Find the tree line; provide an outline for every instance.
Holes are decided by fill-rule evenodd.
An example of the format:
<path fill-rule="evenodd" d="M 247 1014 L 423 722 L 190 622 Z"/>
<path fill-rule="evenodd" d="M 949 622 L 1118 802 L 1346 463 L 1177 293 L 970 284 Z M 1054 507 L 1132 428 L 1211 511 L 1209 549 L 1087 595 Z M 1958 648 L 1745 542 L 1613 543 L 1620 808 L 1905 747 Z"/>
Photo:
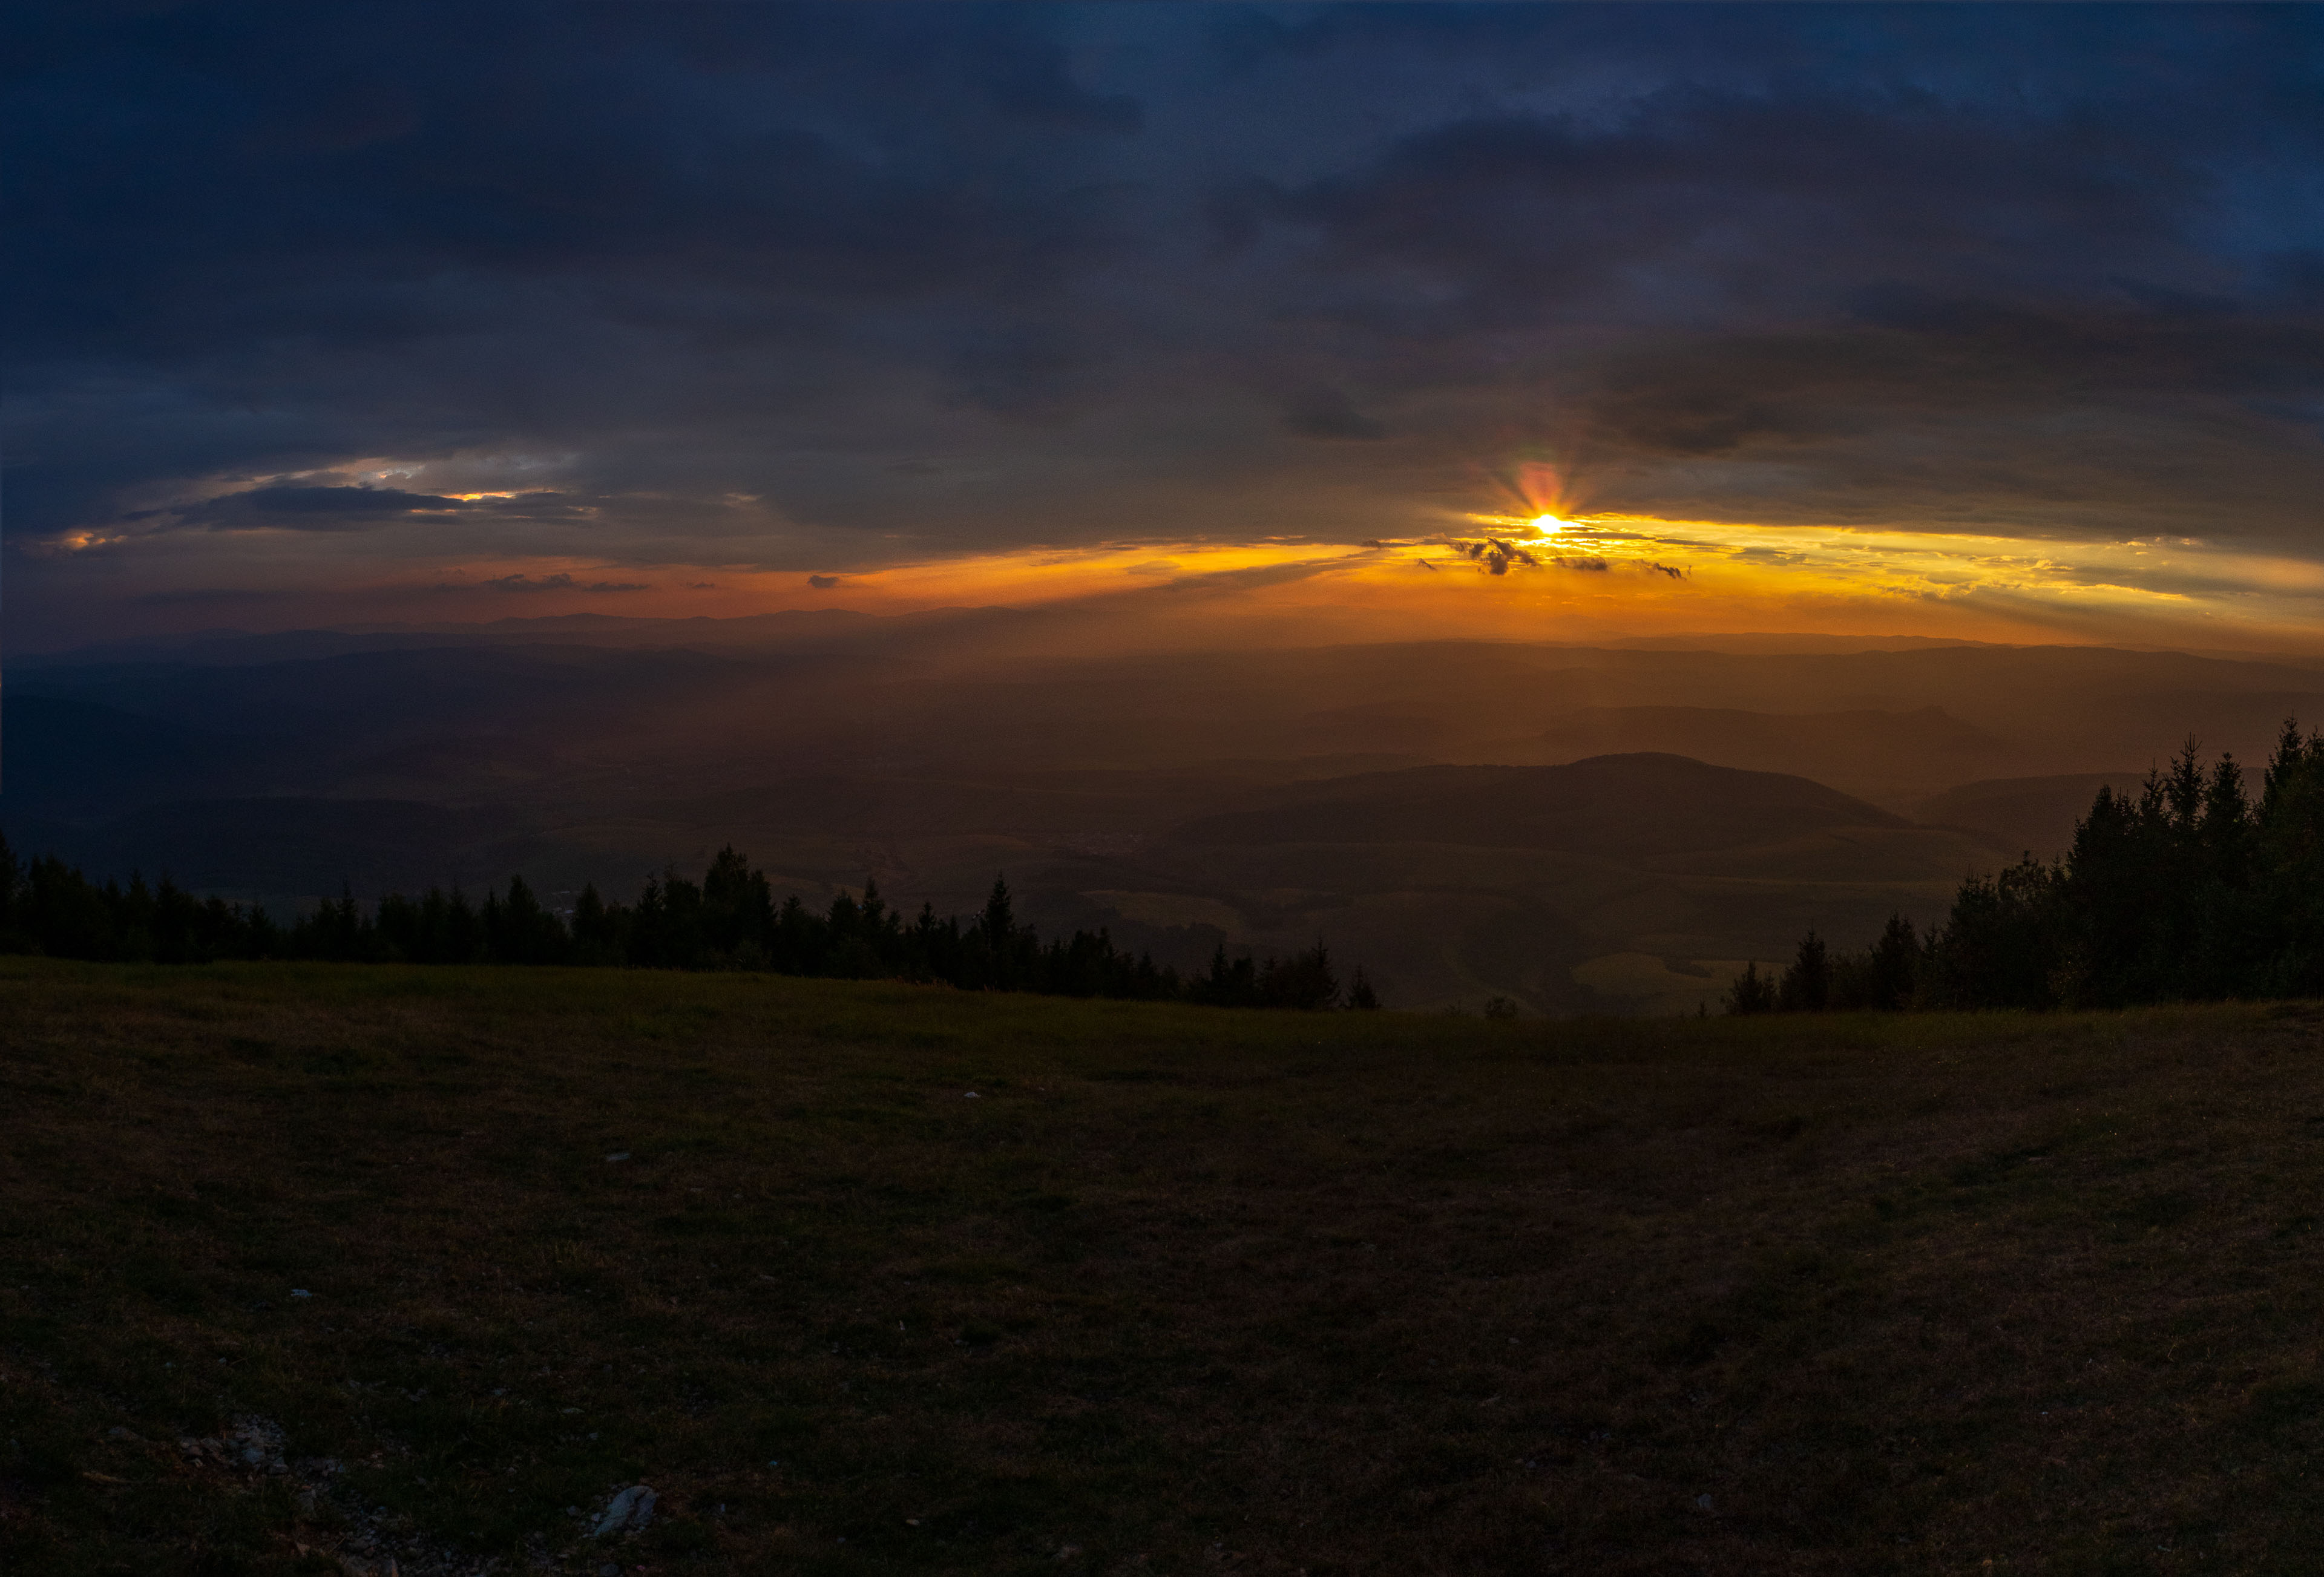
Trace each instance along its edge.
<path fill-rule="evenodd" d="M 2192 739 L 2134 795 L 2100 788 L 2065 854 L 2051 862 L 2029 857 L 1995 874 L 1965 880 L 1944 922 L 1922 937 L 1903 916 L 1892 917 L 1881 938 L 1860 952 L 1832 949 L 1812 929 L 1781 973 L 1749 965 L 1727 993 L 1728 1012 L 2109 1008 L 2163 1002 L 2324 996 L 2324 735 L 2286 722 L 2255 798 L 2233 756 L 2224 753 L 2206 770 Z"/>
<path fill-rule="evenodd" d="M 545 906 L 520 875 L 473 902 L 458 889 L 386 896 L 370 906 L 345 895 L 281 925 L 262 907 L 198 896 L 163 880 L 97 882 L 52 855 L 21 863 L 0 836 L 0 950 L 89 960 L 175 964 L 268 959 L 438 964 L 569 965 L 757 971 L 791 975 L 942 982 L 959 988 L 1286 1009 L 1379 1008 L 1378 997 L 1360 965 L 1345 987 L 1324 944 L 1285 957 L 1230 956 L 1221 943 L 1206 970 L 1188 974 L 1116 945 L 1103 927 L 1043 943 L 1035 927 L 1017 920 L 1006 881 L 997 878 L 982 912 L 940 918 L 928 904 L 910 919 L 888 905 L 870 879 L 860 895 L 842 891 L 818 912 L 793 894 L 778 902 L 768 877 L 729 846 L 696 882 L 670 869 L 649 881 L 634 904 L 608 901 L 589 885 L 567 916 Z"/>

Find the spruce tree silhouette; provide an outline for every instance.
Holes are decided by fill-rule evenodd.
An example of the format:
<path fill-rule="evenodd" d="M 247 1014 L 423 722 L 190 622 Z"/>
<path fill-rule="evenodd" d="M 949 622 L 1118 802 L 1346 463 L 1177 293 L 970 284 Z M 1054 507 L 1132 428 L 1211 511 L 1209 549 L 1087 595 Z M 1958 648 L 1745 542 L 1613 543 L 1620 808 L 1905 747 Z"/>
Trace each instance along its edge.
<path fill-rule="evenodd" d="M 1777 1008 L 1784 1011 L 1824 1011 L 1829 1004 L 1831 993 L 1831 969 L 1827 945 L 1811 929 L 1803 938 L 1794 959 L 1783 976 L 1777 992 Z"/>
<path fill-rule="evenodd" d="M 1870 958 L 1866 1007 L 1881 1011 L 1896 1011 L 1911 1005 L 1921 956 L 1921 944 L 1912 922 L 1900 913 L 1893 913 Z"/>
<path fill-rule="evenodd" d="M 1728 991 L 1724 1010 L 1728 1015 L 1745 1016 L 1767 1013 L 1776 1010 L 1775 981 L 1760 973 L 1757 964 L 1754 961 L 1748 964 L 1745 972 L 1732 982 Z"/>
<path fill-rule="evenodd" d="M 939 982 L 967 990 L 1008 989 L 1074 995 L 1314 1009 L 1336 1005 L 1340 982 L 1325 945 L 1263 965 L 1218 948 L 1209 975 L 1189 980 L 1117 945 L 1107 929 L 1078 930 L 1044 945 L 1033 927 L 1018 922 L 1005 876 L 997 876 L 984 908 L 973 918 L 939 917 L 928 903 L 908 927 L 868 877 L 860 898 L 841 891 L 820 916 L 790 893 L 777 908 L 769 879 L 730 845 L 715 857 L 699 885 L 670 867 L 647 879 L 634 905 L 610 902 L 588 884 L 567 918 L 545 906 L 521 873 L 473 907 L 461 888 L 429 888 L 419 900 L 390 892 L 367 908 L 347 888 L 283 929 L 254 905 L 246 908 L 185 892 L 170 881 L 95 883 L 51 855 L 23 863 L 0 836 L 0 951 L 35 951 L 69 958 L 184 963 L 226 958 L 290 958 L 389 964 L 574 964 L 654 968 L 770 970 L 779 973 Z M 1350 1006 L 1379 1006 L 1360 968 Z"/>

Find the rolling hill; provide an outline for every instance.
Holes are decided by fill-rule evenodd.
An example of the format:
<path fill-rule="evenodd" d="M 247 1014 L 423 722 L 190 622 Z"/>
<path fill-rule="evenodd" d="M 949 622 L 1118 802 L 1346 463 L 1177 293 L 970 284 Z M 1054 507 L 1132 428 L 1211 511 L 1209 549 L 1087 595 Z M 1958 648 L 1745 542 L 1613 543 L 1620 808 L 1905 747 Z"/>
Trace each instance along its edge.
<path fill-rule="evenodd" d="M 1577 707 L 1553 719 L 1539 742 L 1556 760 L 1649 752 L 1679 754 L 1721 766 L 1800 775 L 1885 804 L 1912 798 L 1917 786 L 1974 778 L 2015 757 L 2013 744 L 1932 705 L 1909 710 L 1864 709 L 1794 714 L 1688 705 Z"/>
<path fill-rule="evenodd" d="M 1035 893 L 1071 881 L 1117 933 L 1142 943 L 1141 927 L 1172 923 L 1260 950 L 1286 951 L 1321 936 L 1371 971 L 1389 1002 L 1403 1007 L 1471 1006 L 1498 994 L 1543 1012 L 1677 1012 L 1711 1006 L 1747 962 L 1784 957 L 1805 928 L 1822 926 L 1845 945 L 1866 939 L 1898 909 L 1923 924 L 1941 915 L 1963 873 L 1997 863 L 1995 852 L 1967 833 L 1923 827 L 1807 779 L 1646 752 L 1546 767 L 1427 767 L 1279 786 L 1249 794 L 1231 808 L 1185 820 L 1133 853 L 1107 862 L 1029 868 Z"/>
<path fill-rule="evenodd" d="M 2080 787 L 2010 809 L 2010 779 L 2109 773 L 2165 752 L 2190 728 L 2251 760 L 2287 711 L 2324 711 L 2313 668 L 2163 652 L 1766 641 L 1653 650 L 1443 641 L 1200 651 L 1109 650 L 1093 627 L 991 609 L 923 619 L 555 620 L 471 629 L 313 632 L 62 655 L 12 668 L 0 826 L 23 848 L 54 848 L 111 875 L 164 871 L 288 911 L 341 888 L 498 880 L 512 869 L 550 896 L 594 883 L 625 895 L 669 862 L 696 869 L 731 842 L 813 904 L 873 876 L 894 900 L 964 911 L 1005 871 L 1027 916 L 1049 931 L 1096 925 L 1184 966 L 1224 945 L 1279 951 L 1326 940 L 1372 967 L 1398 1005 L 1462 1005 L 1509 995 L 1545 1011 L 1691 1010 L 1745 960 L 1782 957 L 1810 925 L 1854 944 L 1898 909 L 1923 922 L 1941 913 L 1960 877 L 2061 835 L 2088 799 Z"/>
<path fill-rule="evenodd" d="M 1192 820 L 1167 835 L 1176 841 L 1218 844 L 1301 843 L 1427 843 L 1634 855 L 1692 852 L 1773 842 L 1835 826 L 1904 827 L 1906 820 L 1799 776 L 1713 766 L 1674 754 L 1635 753 L 1603 756 L 1564 766 L 1441 766 L 1354 776 L 1274 790 L 1259 805 Z"/>
<path fill-rule="evenodd" d="M 1961 827 L 1978 833 L 1999 848 L 2048 860 L 2062 853 L 2071 844 L 2077 823 L 2087 814 L 2100 787 L 2135 793 L 2144 779 L 2143 773 L 2116 772 L 1984 780 L 1962 784 L 1913 806 L 1914 819 L 1929 825 Z"/>

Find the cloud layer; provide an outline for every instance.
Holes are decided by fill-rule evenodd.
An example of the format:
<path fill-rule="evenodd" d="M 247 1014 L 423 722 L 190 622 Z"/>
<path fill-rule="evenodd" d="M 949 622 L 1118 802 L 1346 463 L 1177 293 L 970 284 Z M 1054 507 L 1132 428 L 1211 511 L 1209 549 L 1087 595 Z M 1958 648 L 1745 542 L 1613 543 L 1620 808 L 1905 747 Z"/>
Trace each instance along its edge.
<path fill-rule="evenodd" d="M 695 565 L 823 576 L 1040 545 L 1449 534 L 1517 458 L 1548 456 L 1576 510 L 2078 542 L 2185 536 L 2272 560 L 2324 560 L 2324 14 L 2305 7 L 826 6 L 516 5 L 20 8 L 9 26 L 8 548 L 12 622 L 73 617 L 210 580 L 284 586 L 480 563 L 513 590 L 687 586 L 689 576 L 508 567 Z"/>

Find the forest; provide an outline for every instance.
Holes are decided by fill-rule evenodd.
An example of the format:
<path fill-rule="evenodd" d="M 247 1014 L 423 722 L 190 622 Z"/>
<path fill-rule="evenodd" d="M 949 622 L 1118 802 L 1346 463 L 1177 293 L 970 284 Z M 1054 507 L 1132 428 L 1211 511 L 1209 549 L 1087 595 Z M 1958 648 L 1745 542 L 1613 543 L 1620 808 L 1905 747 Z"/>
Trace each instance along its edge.
<path fill-rule="evenodd" d="M 2100 788 L 2068 852 L 2052 862 L 2028 857 L 1996 873 L 1965 880 L 1945 920 L 1923 937 L 1900 915 L 1869 947 L 1839 951 L 1812 930 L 1780 973 L 1749 966 L 1729 991 L 1728 1012 L 2010 1009 L 2103 1009 L 2163 1002 L 2324 996 L 2324 735 L 2286 722 L 2255 799 L 2233 756 L 2222 753 L 2207 770 L 2192 739 L 2134 796 Z"/>
<path fill-rule="evenodd" d="M 868 879 L 860 896 L 842 891 L 819 913 L 791 894 L 778 903 L 768 877 L 731 847 L 721 851 L 697 883 L 671 870 L 649 881 L 633 905 L 606 900 L 590 885 L 566 916 L 545 907 L 520 875 L 473 903 L 462 891 L 431 889 L 420 899 L 392 893 L 369 906 L 346 894 L 283 926 L 260 907 L 196 896 L 167 880 L 97 882 L 54 856 L 19 861 L 0 836 L 0 950 L 87 960 L 175 964 L 267 959 L 440 964 L 568 965 L 758 971 L 790 975 L 942 982 L 956 988 L 1286 1009 L 1379 1008 L 1378 997 L 1360 965 L 1344 989 L 1324 944 L 1283 957 L 1230 956 L 1222 943 L 1206 970 L 1189 976 L 1116 946 L 1103 928 L 1044 943 L 1034 927 L 1017 920 L 1006 881 L 998 878 L 980 914 L 939 918 L 929 905 L 907 921 Z"/>
<path fill-rule="evenodd" d="M 1047 941 L 1017 917 L 1001 879 L 979 913 L 940 918 L 927 904 L 910 918 L 886 904 L 873 881 L 812 909 L 795 894 L 778 899 L 767 876 L 729 846 L 696 881 L 669 869 L 626 905 L 586 888 L 568 911 L 551 910 L 518 875 L 474 901 L 457 889 L 364 902 L 345 895 L 283 924 L 260 907 L 194 895 L 169 881 L 96 881 L 53 855 L 21 862 L 0 837 L 0 950 L 81 959 L 171 964 L 233 959 L 742 970 L 806 976 L 940 982 L 960 988 L 1290 1009 L 1378 1008 L 1378 996 L 1360 966 L 1344 984 L 1323 943 L 1281 957 L 1231 956 L 1222 944 L 1204 970 L 1185 973 L 1117 946 L 1103 928 Z M 1810 930 L 1784 968 L 1747 967 L 1726 994 L 1729 1013 L 2116 1008 L 2157 1002 L 2324 996 L 2324 735 L 2286 722 L 2255 795 L 2231 753 L 2206 764 L 2194 740 L 2133 794 L 2100 788 L 2065 854 L 1965 879 L 1944 920 L 1923 934 L 1899 914 L 1867 946 L 1845 949 Z"/>

